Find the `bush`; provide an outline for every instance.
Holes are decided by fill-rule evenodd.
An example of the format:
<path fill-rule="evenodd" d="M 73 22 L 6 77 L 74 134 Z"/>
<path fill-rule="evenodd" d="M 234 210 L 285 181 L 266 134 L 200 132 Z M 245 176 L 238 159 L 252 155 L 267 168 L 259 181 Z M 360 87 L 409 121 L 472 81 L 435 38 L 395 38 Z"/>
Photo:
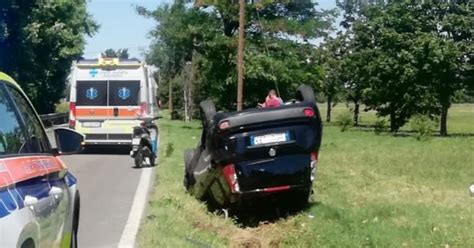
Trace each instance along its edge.
<path fill-rule="evenodd" d="M 174 150 L 174 143 L 170 142 L 172 143 L 167 143 L 167 146 L 165 151 L 165 155 L 166 157 L 170 157 L 173 154 Z"/>
<path fill-rule="evenodd" d="M 349 130 L 350 127 L 354 125 L 354 124 L 351 111 L 347 111 L 343 113 L 339 115 L 338 115 L 336 124 L 337 123 L 340 127 L 341 132 L 343 132 Z"/>
<path fill-rule="evenodd" d="M 377 120 L 374 125 L 374 132 L 377 136 L 378 135 L 386 130 L 386 123 L 387 123 L 385 119 L 377 119 Z"/>
<path fill-rule="evenodd" d="M 57 104 L 56 103 L 55 109 L 56 113 L 62 113 L 69 112 L 69 103 L 67 102 L 61 102 Z"/>
<path fill-rule="evenodd" d="M 419 114 L 419 115 L 414 116 L 410 121 L 410 126 L 412 131 L 416 132 L 416 136 L 415 136 L 417 140 L 423 140 L 428 138 L 434 130 L 435 128 L 435 123 L 431 120 L 429 116 Z"/>

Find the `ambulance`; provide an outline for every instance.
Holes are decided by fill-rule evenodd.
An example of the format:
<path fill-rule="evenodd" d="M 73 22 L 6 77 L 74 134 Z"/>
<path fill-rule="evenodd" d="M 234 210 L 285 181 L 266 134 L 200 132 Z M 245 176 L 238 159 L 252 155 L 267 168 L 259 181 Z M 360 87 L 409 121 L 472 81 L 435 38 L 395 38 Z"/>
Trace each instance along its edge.
<path fill-rule="evenodd" d="M 84 145 L 132 145 L 133 128 L 141 123 L 140 117 L 149 116 L 158 116 L 158 109 L 156 95 L 157 86 L 153 76 L 155 69 L 135 59 L 100 58 L 98 59 L 87 59 L 77 61 L 73 67 L 70 77 L 70 111 L 69 126 L 79 132 L 85 135 Z"/>

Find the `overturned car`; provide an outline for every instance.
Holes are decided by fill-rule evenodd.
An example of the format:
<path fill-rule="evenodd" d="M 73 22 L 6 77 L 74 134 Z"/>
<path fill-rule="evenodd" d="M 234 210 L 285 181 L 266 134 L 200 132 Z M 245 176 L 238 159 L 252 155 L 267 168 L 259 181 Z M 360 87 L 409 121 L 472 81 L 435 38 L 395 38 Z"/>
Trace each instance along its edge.
<path fill-rule="evenodd" d="M 197 148 L 185 150 L 185 168 L 184 185 L 188 192 L 199 199 L 207 201 L 220 208 L 235 208 L 267 202 L 271 199 L 285 199 L 284 202 L 304 207 L 312 193 L 312 186 L 315 176 L 322 133 L 321 119 L 312 88 L 306 85 L 302 85 L 297 89 L 296 98 L 277 108 L 257 108 L 234 112 L 217 112 L 212 101 L 207 100 L 200 103 L 203 127 L 201 139 Z"/>

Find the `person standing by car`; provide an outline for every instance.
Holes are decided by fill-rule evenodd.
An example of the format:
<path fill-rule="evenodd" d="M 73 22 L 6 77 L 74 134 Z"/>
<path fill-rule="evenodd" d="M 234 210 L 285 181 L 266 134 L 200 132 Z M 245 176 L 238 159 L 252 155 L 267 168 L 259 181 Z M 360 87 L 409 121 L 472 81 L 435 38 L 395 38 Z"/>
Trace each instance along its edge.
<path fill-rule="evenodd" d="M 278 97 L 275 90 L 273 89 L 272 89 L 269 91 L 264 103 L 258 103 L 259 107 L 267 108 L 280 107 L 282 104 L 282 99 Z"/>

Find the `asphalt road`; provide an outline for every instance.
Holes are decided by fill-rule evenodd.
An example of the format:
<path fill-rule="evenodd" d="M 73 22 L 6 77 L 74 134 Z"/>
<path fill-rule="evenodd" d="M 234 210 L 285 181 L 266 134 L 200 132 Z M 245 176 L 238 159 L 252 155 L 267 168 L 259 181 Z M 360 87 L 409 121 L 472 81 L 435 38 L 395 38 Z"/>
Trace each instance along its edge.
<path fill-rule="evenodd" d="M 127 154 L 128 150 L 114 150 L 112 151 L 97 150 L 93 154 L 89 153 L 76 155 L 62 156 L 61 158 L 67 165 L 77 179 L 81 198 L 81 207 L 78 238 L 78 245 L 82 248 L 117 247 L 128 218 L 141 173 L 141 170 L 132 168 L 133 161 Z"/>

